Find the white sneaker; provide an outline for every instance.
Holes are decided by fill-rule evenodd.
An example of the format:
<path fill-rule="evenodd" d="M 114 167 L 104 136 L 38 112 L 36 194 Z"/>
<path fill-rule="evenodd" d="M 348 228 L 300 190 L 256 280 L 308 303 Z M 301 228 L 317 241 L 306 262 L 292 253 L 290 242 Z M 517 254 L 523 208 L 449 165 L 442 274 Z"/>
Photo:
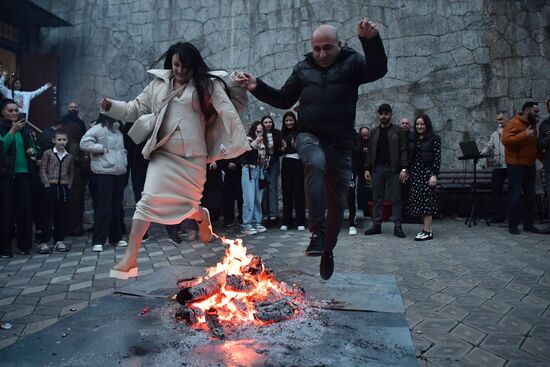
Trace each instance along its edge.
<path fill-rule="evenodd" d="M 116 244 L 116 247 L 119 247 L 124 248 L 122 247 L 127 247 L 128 245 L 127 241 L 121 240 Z"/>
<path fill-rule="evenodd" d="M 297 229 L 299 231 L 305 231 L 305 226 L 298 226 Z"/>
<path fill-rule="evenodd" d="M 266 232 L 267 230 L 268 229 L 264 226 L 260 224 L 255 225 L 254 227 L 258 233 Z"/>
<path fill-rule="evenodd" d="M 289 228 L 285 225 L 282 225 L 280 228 L 281 231 L 287 231 L 288 229 Z"/>
<path fill-rule="evenodd" d="M 102 252 L 103 250 L 103 245 L 99 244 L 95 245 L 93 245 L 92 250 L 92 251 L 97 252 Z"/>
<path fill-rule="evenodd" d="M 357 231 L 356 227 L 352 226 L 350 226 L 349 229 L 349 234 L 350 236 L 354 236 L 357 235 Z"/>
<path fill-rule="evenodd" d="M 258 233 L 258 232 L 255 228 L 251 227 L 247 227 L 249 228 L 245 228 L 241 229 L 241 233 L 247 235 L 254 235 Z"/>

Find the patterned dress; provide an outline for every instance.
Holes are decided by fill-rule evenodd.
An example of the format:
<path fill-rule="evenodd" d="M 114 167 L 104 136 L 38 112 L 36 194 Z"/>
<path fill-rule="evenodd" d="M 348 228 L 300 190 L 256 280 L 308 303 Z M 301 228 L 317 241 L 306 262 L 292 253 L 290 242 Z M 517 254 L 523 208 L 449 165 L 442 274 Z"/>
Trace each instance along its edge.
<path fill-rule="evenodd" d="M 437 135 L 433 137 L 432 144 L 433 161 L 427 165 L 423 161 L 421 151 L 421 139 L 416 139 L 414 147 L 411 174 L 411 186 L 408 204 L 408 210 L 411 215 L 418 216 L 434 215 L 438 213 L 437 194 L 436 189 L 429 186 L 429 180 L 431 176 L 439 174 L 441 159 L 441 143 L 440 139 Z"/>

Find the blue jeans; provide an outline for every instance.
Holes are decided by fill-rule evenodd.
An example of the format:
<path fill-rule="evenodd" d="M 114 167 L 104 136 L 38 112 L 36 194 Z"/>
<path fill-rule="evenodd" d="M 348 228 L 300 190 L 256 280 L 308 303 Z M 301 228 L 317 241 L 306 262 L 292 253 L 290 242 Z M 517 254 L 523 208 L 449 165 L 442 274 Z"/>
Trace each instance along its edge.
<path fill-rule="evenodd" d="M 320 141 L 317 137 L 309 133 L 300 133 L 296 139 L 296 148 L 304 166 L 305 194 L 309 212 L 309 228 L 311 233 L 324 233 L 326 241 L 325 250 L 331 250 L 335 247 L 342 222 L 347 201 L 347 195 L 351 174 L 351 148 L 337 148 Z"/>
<path fill-rule="evenodd" d="M 517 227 L 520 223 L 523 214 L 523 223 L 524 227 L 533 226 L 534 222 L 535 194 L 535 183 L 536 171 L 535 166 L 507 165 L 508 185 L 508 222 L 510 227 Z M 523 199 L 522 197 L 523 190 Z"/>
<path fill-rule="evenodd" d="M 261 208 L 262 194 L 263 190 L 259 188 L 259 179 L 263 177 L 263 171 L 261 167 L 257 166 L 254 168 L 250 168 L 247 166 L 242 166 L 242 175 L 241 179 L 243 196 L 243 209 L 242 214 L 243 224 L 243 228 L 247 228 L 254 227 L 261 223 L 262 215 L 262 206 Z"/>

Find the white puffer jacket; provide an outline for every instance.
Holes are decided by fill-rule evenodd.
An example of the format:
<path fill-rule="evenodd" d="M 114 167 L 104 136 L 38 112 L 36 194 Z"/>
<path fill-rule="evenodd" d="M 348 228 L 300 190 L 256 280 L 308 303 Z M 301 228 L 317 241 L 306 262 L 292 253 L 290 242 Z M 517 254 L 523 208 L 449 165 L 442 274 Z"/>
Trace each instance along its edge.
<path fill-rule="evenodd" d="M 80 145 L 81 150 L 90 153 L 91 169 L 94 174 L 102 174 L 121 175 L 126 173 L 127 167 L 127 152 L 124 146 L 123 135 L 119 129 L 119 124 L 115 123 L 112 130 L 100 124 L 94 126 L 88 130 L 81 140 Z"/>

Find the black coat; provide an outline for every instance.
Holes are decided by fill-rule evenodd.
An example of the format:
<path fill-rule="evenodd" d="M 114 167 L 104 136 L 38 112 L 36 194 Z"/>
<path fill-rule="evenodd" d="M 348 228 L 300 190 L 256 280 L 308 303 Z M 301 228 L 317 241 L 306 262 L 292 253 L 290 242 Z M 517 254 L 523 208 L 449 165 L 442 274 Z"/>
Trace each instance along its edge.
<path fill-rule="evenodd" d="M 295 66 L 291 75 L 280 90 L 275 89 L 267 85 L 261 79 L 257 79 L 257 87 L 251 92 L 256 98 L 277 108 L 284 109 L 289 109 L 299 100 L 298 120 L 300 123 L 298 127 L 300 132 L 309 132 L 325 142 L 340 147 L 350 148 L 353 139 L 358 93 L 358 87 L 362 84 L 374 81 L 384 76 L 387 71 L 387 58 L 380 36 L 376 37 L 370 40 L 359 38 L 361 42 L 365 56 L 348 47 L 342 48 L 336 61 L 328 67 L 324 68 L 317 65 L 314 61 L 312 53 L 305 54 L 305 59 Z"/>

